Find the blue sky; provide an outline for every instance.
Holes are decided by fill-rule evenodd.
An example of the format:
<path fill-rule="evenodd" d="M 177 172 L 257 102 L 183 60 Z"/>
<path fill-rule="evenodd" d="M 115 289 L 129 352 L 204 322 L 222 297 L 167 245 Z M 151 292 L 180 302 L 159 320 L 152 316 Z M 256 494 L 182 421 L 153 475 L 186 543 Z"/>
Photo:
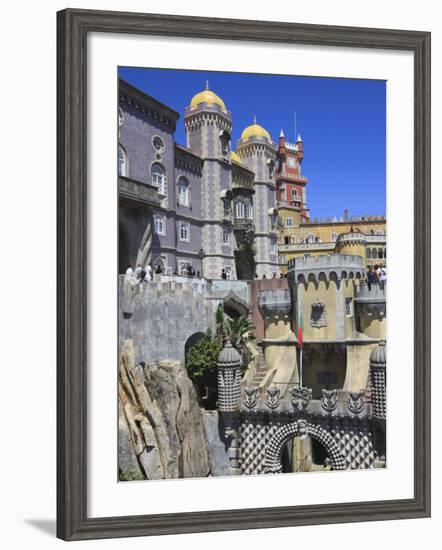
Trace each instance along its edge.
<path fill-rule="evenodd" d="M 341 216 L 347 207 L 351 215 L 384 215 L 386 211 L 386 81 L 213 72 L 133 68 L 123 67 L 118 70 L 120 77 L 179 112 L 180 116 L 175 137 L 177 142 L 185 145 L 183 114 L 193 95 L 205 88 L 205 80 L 209 81 L 210 88 L 222 98 L 233 117 L 232 149 L 236 147 L 236 142 L 244 128 L 252 122 L 255 114 L 258 122 L 269 131 L 273 140 L 277 142 L 282 127 L 288 141 L 295 141 L 295 111 L 296 115 L 296 132 L 301 133 L 304 144 L 304 159 L 301 172 L 309 179 L 307 197 L 312 217 Z"/>

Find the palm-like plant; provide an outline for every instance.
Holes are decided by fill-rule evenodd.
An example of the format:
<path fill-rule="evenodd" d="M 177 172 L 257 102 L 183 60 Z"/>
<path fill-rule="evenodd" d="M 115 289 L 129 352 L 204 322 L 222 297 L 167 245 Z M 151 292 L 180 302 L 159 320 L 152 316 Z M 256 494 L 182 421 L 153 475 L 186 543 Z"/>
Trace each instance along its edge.
<path fill-rule="evenodd" d="M 254 327 L 245 317 L 241 316 L 241 317 L 234 319 L 228 319 L 224 321 L 223 328 L 223 332 L 227 338 L 229 338 L 231 343 L 237 350 L 241 352 L 246 342 L 254 338 L 252 331 Z"/>

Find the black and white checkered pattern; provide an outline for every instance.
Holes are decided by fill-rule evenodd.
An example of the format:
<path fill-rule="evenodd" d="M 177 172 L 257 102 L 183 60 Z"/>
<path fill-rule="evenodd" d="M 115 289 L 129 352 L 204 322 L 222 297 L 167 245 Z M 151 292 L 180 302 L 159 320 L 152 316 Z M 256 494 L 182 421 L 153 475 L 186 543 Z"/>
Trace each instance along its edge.
<path fill-rule="evenodd" d="M 372 389 L 372 406 L 373 416 L 377 418 L 384 419 L 386 418 L 386 369 L 384 365 L 376 365 L 370 364 L 370 373 Z"/>
<path fill-rule="evenodd" d="M 218 368 L 217 376 L 218 388 L 218 407 L 221 412 L 230 412 L 237 409 L 241 393 L 241 377 L 239 365 L 234 367 L 222 368 Z"/>
<path fill-rule="evenodd" d="M 282 473 L 282 467 L 281 460 L 284 447 L 288 440 L 300 434 L 300 422 L 296 421 L 289 424 L 286 424 L 279 428 L 270 440 L 266 447 L 265 458 L 265 473 Z M 307 434 L 320 442 L 325 448 L 330 459 L 332 468 L 336 470 L 342 470 L 346 469 L 346 462 L 336 442 L 330 433 L 318 424 L 311 423 L 310 421 L 300 421 L 304 423 Z"/>

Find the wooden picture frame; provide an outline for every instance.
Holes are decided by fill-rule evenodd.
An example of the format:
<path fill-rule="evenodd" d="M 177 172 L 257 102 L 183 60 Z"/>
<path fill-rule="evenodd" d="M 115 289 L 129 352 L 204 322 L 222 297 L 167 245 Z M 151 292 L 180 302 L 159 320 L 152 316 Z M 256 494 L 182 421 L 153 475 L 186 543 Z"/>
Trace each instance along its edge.
<path fill-rule="evenodd" d="M 57 243 L 58 263 L 57 296 L 58 302 L 57 363 L 57 483 L 58 493 L 57 516 L 57 536 L 66 540 L 153 535 L 352 522 L 428 517 L 430 513 L 430 168 L 430 33 L 422 32 L 254 21 L 68 9 L 57 14 L 57 65 L 58 104 L 57 169 Z M 415 225 L 414 262 L 414 378 L 415 388 L 414 415 L 414 497 L 410 499 L 340 504 L 294 506 L 200 512 L 92 518 L 87 517 L 87 306 L 87 228 L 86 224 L 87 190 L 86 104 L 87 100 L 87 37 L 90 32 L 138 34 L 348 47 L 411 51 L 414 57 L 414 152 Z"/>

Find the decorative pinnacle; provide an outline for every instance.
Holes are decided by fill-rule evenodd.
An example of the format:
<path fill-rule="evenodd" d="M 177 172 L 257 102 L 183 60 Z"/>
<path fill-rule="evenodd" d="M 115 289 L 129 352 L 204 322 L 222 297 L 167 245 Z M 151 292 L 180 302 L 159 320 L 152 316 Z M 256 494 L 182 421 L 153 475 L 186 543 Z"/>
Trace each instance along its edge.
<path fill-rule="evenodd" d="M 282 127 L 281 129 L 279 138 L 280 137 L 285 137 Z"/>
<path fill-rule="evenodd" d="M 205 89 L 208 90 L 209 90 L 209 82 L 210 81 L 206 80 Z"/>
<path fill-rule="evenodd" d="M 254 115 L 253 120 L 253 124 L 256 124 L 257 122 L 256 115 Z"/>
<path fill-rule="evenodd" d="M 299 142 L 302 142 L 301 134 L 300 133 L 298 134 L 297 143 Z"/>

